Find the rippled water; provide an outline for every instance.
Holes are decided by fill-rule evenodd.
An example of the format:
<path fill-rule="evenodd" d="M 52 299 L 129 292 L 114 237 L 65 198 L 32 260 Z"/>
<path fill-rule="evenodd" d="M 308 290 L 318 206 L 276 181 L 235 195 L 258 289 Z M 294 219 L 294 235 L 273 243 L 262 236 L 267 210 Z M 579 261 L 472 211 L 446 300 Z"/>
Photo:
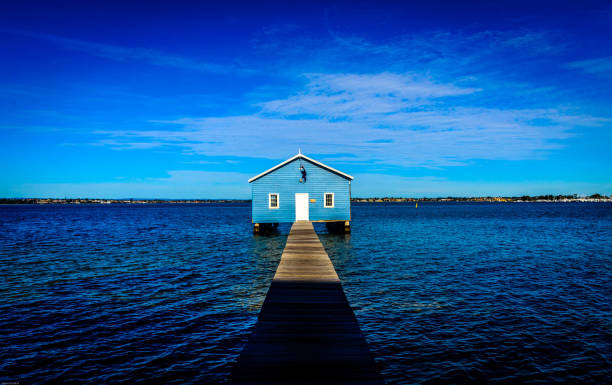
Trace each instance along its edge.
<path fill-rule="evenodd" d="M 612 309 L 612 205 L 603 203 L 469 204 L 408 204 L 354 204 L 351 236 L 329 235 L 316 226 L 343 282 L 345 291 L 388 383 L 605 383 L 611 373 Z M 252 328 L 281 254 L 289 227 L 284 224 L 279 235 L 254 237 L 251 233 L 250 205 L 230 204 L 222 205 L 152 205 L 0 206 L 0 377 L 1 381 L 81 383 L 223 383 Z"/>

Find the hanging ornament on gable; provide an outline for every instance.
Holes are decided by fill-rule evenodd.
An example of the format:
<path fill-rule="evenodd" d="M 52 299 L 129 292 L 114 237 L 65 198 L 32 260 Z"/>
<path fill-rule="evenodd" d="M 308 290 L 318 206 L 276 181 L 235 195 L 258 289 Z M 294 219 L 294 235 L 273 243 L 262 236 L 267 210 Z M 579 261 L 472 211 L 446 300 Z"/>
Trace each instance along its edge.
<path fill-rule="evenodd" d="M 301 177 L 300 182 L 303 183 L 305 183 L 307 178 L 307 173 L 304 167 L 302 166 L 300 167 Z"/>
<path fill-rule="evenodd" d="M 300 165 L 299 170 L 301 173 L 300 183 L 305 183 L 307 179 L 307 174 L 306 170 L 302 164 L 301 159 L 300 160 Z"/>

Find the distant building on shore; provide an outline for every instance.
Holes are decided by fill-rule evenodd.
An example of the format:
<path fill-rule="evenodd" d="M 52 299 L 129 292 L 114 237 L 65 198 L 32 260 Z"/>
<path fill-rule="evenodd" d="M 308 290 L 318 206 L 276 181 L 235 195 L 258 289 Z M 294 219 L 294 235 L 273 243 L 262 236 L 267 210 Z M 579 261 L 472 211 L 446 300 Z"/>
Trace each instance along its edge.
<path fill-rule="evenodd" d="M 258 233 L 264 228 L 275 226 L 279 223 L 307 220 L 315 222 L 327 222 L 330 229 L 340 229 L 350 232 L 351 206 L 351 183 L 353 177 L 308 157 L 300 153 L 250 179 L 252 194 L 252 221 L 254 225 L 254 232 Z"/>

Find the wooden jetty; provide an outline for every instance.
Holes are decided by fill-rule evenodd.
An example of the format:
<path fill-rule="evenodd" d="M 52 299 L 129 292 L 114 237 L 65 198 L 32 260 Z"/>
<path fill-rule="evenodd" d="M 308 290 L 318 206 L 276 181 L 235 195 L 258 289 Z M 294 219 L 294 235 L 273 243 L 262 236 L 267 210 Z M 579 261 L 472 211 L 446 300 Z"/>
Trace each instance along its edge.
<path fill-rule="evenodd" d="M 332 263 L 315 233 L 312 223 L 308 221 L 298 221 L 293 224 L 278 267 L 260 312 L 256 326 L 234 368 L 231 379 L 234 384 L 384 384 L 365 339 L 344 293 L 340 282 Z"/>

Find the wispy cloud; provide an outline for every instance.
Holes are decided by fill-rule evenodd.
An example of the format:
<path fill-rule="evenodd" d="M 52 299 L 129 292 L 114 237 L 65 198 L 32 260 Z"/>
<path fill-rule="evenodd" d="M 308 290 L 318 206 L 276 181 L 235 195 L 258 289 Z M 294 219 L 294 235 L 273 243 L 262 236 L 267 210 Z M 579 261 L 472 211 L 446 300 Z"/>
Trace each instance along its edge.
<path fill-rule="evenodd" d="M 431 103 L 438 98 L 470 94 L 479 90 L 474 88 L 460 87 L 450 84 L 439 84 L 423 79 L 418 79 L 414 76 L 389 73 L 377 74 L 307 74 L 309 81 L 304 91 L 285 99 L 269 101 L 261 104 L 264 113 L 280 114 L 289 116 L 293 115 L 312 114 L 320 117 L 339 118 L 353 118 L 372 114 L 391 113 L 422 105 Z"/>
<path fill-rule="evenodd" d="M 605 57 L 571 62 L 566 65 L 570 68 L 580 69 L 588 73 L 599 74 L 603 74 L 612 75 L 612 56 Z"/>
<path fill-rule="evenodd" d="M 513 85 L 500 95 L 501 82 L 491 81 L 489 70 L 499 58 L 535 57 L 543 52 L 558 52 L 563 46 L 552 33 L 539 31 L 479 31 L 471 34 L 466 31 L 436 31 L 418 35 L 407 35 L 384 42 L 375 43 L 359 37 L 345 36 L 332 32 L 333 40 L 310 52 L 316 58 L 325 57 L 322 67 L 334 67 L 334 60 L 343 65 L 356 58 L 360 66 L 378 68 L 390 63 L 389 68 L 407 67 L 412 71 L 314 72 L 292 76 L 303 81 L 301 87 L 281 96 L 274 90 L 260 94 L 252 92 L 251 106 L 259 109 L 251 115 L 210 116 L 151 121 L 159 129 L 98 131 L 102 137 L 96 144 L 118 149 L 148 149 L 172 146 L 179 148 L 186 154 L 220 157 L 284 158 L 300 147 L 306 152 L 339 162 L 362 162 L 379 167 L 395 166 L 435 168 L 468 164 L 477 159 L 498 160 L 544 159 L 549 152 L 563 147 L 566 139 L 573 135 L 578 127 L 603 125 L 610 120 L 579 113 L 575 110 L 539 100 L 528 107 L 516 105 L 512 90 L 524 98 L 534 87 Z M 54 43 L 64 48 L 118 61 L 139 60 L 155 65 L 211 72 L 226 72 L 235 69 L 143 48 L 130 48 L 29 32 L 22 34 Z M 571 63 L 574 68 L 606 69 L 609 64 L 609 57 L 595 60 Z M 284 29 L 275 30 L 265 36 L 287 33 Z M 295 70 L 300 64 L 291 63 Z"/>
<path fill-rule="evenodd" d="M 360 36 L 343 34 L 332 30 L 329 31 L 333 44 L 318 50 L 342 65 L 352 69 L 354 65 L 385 66 L 395 71 L 407 68 L 424 73 L 435 72 L 440 76 L 445 73 L 454 78 L 459 74 L 496 73 L 500 68 L 509 69 L 512 65 L 539 58 L 551 58 L 564 51 L 569 44 L 566 37 L 552 31 L 536 30 L 470 30 L 470 28 L 452 30 L 432 30 L 425 32 L 406 34 L 375 42 Z"/>
<path fill-rule="evenodd" d="M 117 45 L 107 44 L 64 37 L 57 35 L 15 30 L 10 30 L 9 32 L 45 41 L 67 50 L 80 52 L 99 57 L 116 61 L 130 61 L 145 62 L 157 66 L 168 67 L 214 73 L 234 73 L 241 74 L 252 73 L 252 70 L 229 64 L 219 64 L 201 61 L 188 57 L 152 49 L 140 47 L 128 47 Z"/>
<path fill-rule="evenodd" d="M 476 93 L 479 89 L 416 79 L 408 75 L 383 73 L 379 74 L 311 74 L 305 88 L 286 98 L 260 103 L 261 111 L 252 115 L 218 117 L 186 118 L 156 123 L 173 126 L 172 129 L 116 131 L 105 131 L 99 133 L 112 138 L 112 142 L 105 142 L 116 148 L 130 147 L 144 142 L 180 146 L 187 153 L 206 155 L 282 159 L 300 147 L 309 153 L 344 162 L 358 161 L 387 166 L 440 167 L 465 164 L 474 159 L 512 160 L 541 159 L 547 152 L 563 146 L 563 141 L 572 135 L 572 129 L 578 126 L 596 126 L 605 123 L 606 119 L 577 114 L 557 108 L 537 109 L 501 109 L 470 106 L 461 98 Z"/>

